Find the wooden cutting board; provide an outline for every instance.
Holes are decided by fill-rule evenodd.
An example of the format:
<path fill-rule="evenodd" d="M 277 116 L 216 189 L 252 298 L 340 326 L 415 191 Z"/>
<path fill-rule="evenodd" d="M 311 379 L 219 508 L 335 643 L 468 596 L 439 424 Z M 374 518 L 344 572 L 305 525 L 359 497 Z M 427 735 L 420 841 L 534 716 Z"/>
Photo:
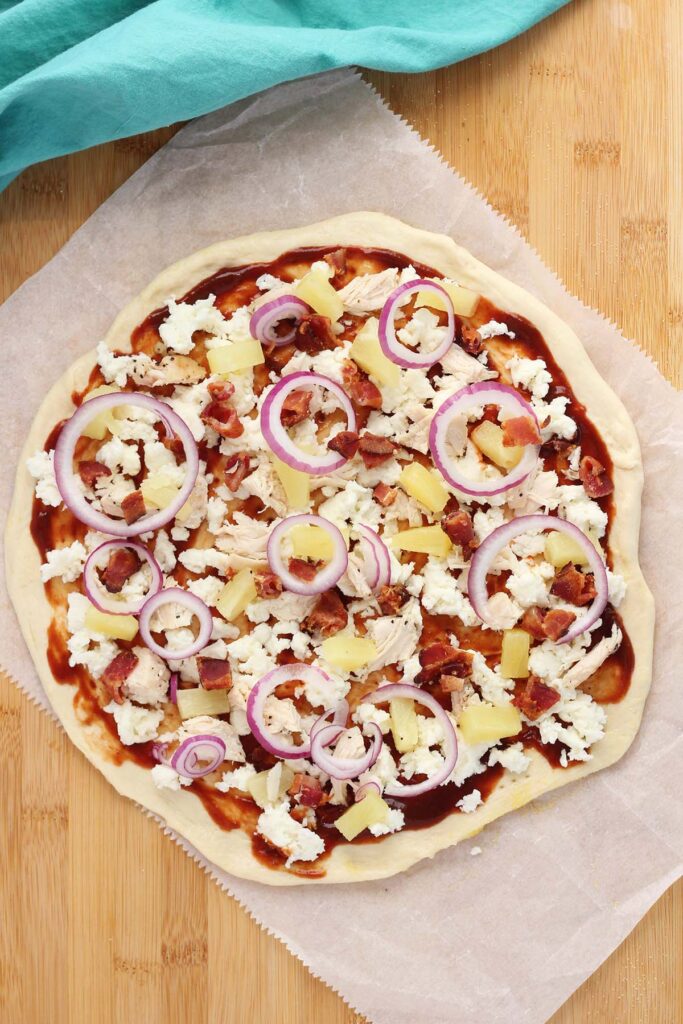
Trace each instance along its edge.
<path fill-rule="evenodd" d="M 452 68 L 417 76 L 367 73 L 382 95 L 523 232 L 574 293 L 609 316 L 653 355 L 666 375 L 680 386 L 683 324 L 683 7 L 674 0 L 576 0 L 568 7 L 507 46 Z M 59 729 L 24 698 L 6 677 L 0 677 L 0 769 L 4 792 L 0 834 L 0 1019 L 7 1024 L 169 1024 L 359 1024 L 357 1016 L 273 939 L 268 937 L 133 805 L 121 799 L 67 742 Z M 0 301 L 47 261 L 110 193 L 174 133 L 173 127 L 28 169 L 0 198 Z M 625 942 L 552 1019 L 552 1024 L 675 1024 L 683 1018 L 683 883 L 677 884 L 658 903 Z"/>

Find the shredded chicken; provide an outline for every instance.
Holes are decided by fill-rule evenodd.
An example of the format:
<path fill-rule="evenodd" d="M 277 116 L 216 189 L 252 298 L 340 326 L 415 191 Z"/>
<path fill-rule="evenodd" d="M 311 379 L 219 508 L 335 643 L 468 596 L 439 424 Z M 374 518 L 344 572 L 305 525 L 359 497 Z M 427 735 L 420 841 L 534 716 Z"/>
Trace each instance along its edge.
<path fill-rule="evenodd" d="M 383 616 L 367 622 L 368 635 L 377 648 L 377 656 L 368 666 L 369 673 L 384 667 L 408 660 L 414 654 L 421 631 L 421 616 L 417 602 L 412 601 L 405 606 L 403 615 L 394 617 Z"/>
<path fill-rule="evenodd" d="M 621 644 L 622 633 L 619 627 L 615 624 L 609 637 L 605 637 L 591 650 L 565 673 L 561 678 L 562 684 L 577 687 L 587 680 Z"/>

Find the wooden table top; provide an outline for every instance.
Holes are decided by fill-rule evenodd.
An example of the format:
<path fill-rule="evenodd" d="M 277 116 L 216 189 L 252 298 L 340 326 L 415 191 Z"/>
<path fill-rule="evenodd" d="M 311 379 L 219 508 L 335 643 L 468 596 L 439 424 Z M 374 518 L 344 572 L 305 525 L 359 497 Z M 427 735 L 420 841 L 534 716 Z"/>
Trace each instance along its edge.
<path fill-rule="evenodd" d="M 367 73 L 382 95 L 519 228 L 575 294 L 610 317 L 654 356 L 665 375 L 680 386 L 683 324 L 683 8 L 673 0 L 577 0 L 516 41 L 455 67 L 421 75 Z M 188 1021 L 205 1024 L 359 1024 L 359 1018 L 278 943 L 263 932 L 134 806 L 117 795 L 49 720 L 0 675 L 0 759 L 3 783 L 0 890 L 3 908 L 0 924 L 0 1018 L 8 1024 L 116 1024 Z M 174 133 L 172 127 L 43 164 L 26 172 L 0 196 L 0 301 L 45 263 L 109 194 Z M 683 881 L 666 893 L 623 944 L 552 1018 L 552 1024 L 673 1024 L 683 1018 Z"/>

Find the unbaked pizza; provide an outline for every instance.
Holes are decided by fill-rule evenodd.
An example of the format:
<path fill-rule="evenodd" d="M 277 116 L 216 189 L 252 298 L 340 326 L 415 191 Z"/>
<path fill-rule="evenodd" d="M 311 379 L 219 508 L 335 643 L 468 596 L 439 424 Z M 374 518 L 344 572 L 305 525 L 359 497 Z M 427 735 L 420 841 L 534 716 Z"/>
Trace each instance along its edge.
<path fill-rule="evenodd" d="M 650 679 L 654 609 L 637 561 L 642 468 L 633 424 L 566 324 L 531 295 L 492 271 L 451 241 L 377 214 L 359 212 L 305 228 L 266 233 L 218 244 L 171 267 L 121 313 L 106 338 L 51 389 L 35 420 L 18 474 L 7 539 L 10 590 L 42 682 L 71 739 L 119 790 L 167 822 L 215 864 L 237 875 L 273 884 L 351 881 L 388 876 L 472 835 L 497 816 L 620 758 L 637 731 Z"/>

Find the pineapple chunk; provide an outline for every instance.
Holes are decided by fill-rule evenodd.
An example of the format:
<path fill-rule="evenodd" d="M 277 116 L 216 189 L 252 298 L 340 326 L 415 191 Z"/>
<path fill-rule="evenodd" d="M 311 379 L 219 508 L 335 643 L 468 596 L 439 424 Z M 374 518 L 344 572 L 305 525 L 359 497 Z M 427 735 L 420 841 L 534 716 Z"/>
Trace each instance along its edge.
<path fill-rule="evenodd" d="M 522 729 L 521 717 L 517 708 L 511 705 L 499 706 L 492 706 L 483 704 L 468 707 L 461 713 L 458 724 L 465 742 L 472 745 L 484 742 L 490 743 L 506 737 L 517 735 Z"/>
<path fill-rule="evenodd" d="M 207 351 L 207 359 L 211 372 L 215 374 L 227 375 L 247 369 L 264 363 L 264 356 L 260 341 L 250 338 L 225 346 L 221 346 Z"/>
<path fill-rule="evenodd" d="M 519 679 L 528 677 L 529 671 L 530 634 L 521 629 L 510 629 L 503 632 L 500 672 L 503 677 L 510 679 Z"/>
<path fill-rule="evenodd" d="M 556 568 L 561 568 L 570 562 L 580 565 L 589 565 L 586 554 L 574 538 L 562 532 L 552 531 L 546 535 L 544 552 L 546 560 Z"/>
<path fill-rule="evenodd" d="M 354 671 L 370 663 L 376 656 L 376 646 L 370 638 L 345 635 L 338 634 L 322 641 L 322 655 L 328 663 L 349 671 Z"/>
<path fill-rule="evenodd" d="M 505 470 L 513 469 L 519 462 L 525 450 L 520 446 L 507 447 L 503 445 L 503 432 L 500 426 L 488 420 L 485 420 L 471 431 L 471 438 L 483 454 L 493 461 L 496 465 Z"/>
<path fill-rule="evenodd" d="M 442 511 L 448 500 L 448 492 L 435 473 L 418 462 L 414 462 L 403 469 L 398 481 L 407 493 L 419 501 L 431 511 L 437 513 Z"/>
<path fill-rule="evenodd" d="M 372 316 L 365 323 L 354 339 L 350 349 L 350 356 L 360 368 L 376 379 L 380 383 L 393 388 L 399 384 L 401 372 L 399 366 L 390 360 L 381 349 L 378 336 L 378 319 Z"/>
<path fill-rule="evenodd" d="M 138 620 L 132 615 L 114 614 L 101 611 L 93 605 L 89 605 L 86 611 L 84 622 L 86 630 L 97 633 L 109 638 L 130 641 L 135 637 L 138 631 Z"/>
<path fill-rule="evenodd" d="M 108 409 L 103 411 L 95 416 L 85 427 L 82 432 L 83 436 L 96 440 L 103 440 L 108 431 L 112 431 L 113 413 L 114 409 Z M 85 397 L 84 401 L 86 402 L 93 398 L 106 394 L 115 393 L 118 389 L 111 385 L 103 385 L 94 389 Z"/>
<path fill-rule="evenodd" d="M 220 614 L 228 621 L 232 621 L 245 611 L 247 606 L 256 599 L 257 594 L 252 571 L 246 568 L 239 571 L 230 581 L 226 583 L 216 603 L 216 607 Z"/>
<path fill-rule="evenodd" d="M 328 317 L 332 322 L 336 322 L 341 316 L 344 308 L 342 300 L 324 275 L 316 271 L 310 271 L 295 284 L 294 292 L 298 297 L 309 304 L 318 314 Z"/>
<path fill-rule="evenodd" d="M 391 539 L 391 545 L 396 550 L 401 550 L 424 553 L 444 557 L 449 553 L 452 547 L 450 539 L 439 525 L 413 528 L 395 534 Z"/>
<path fill-rule="evenodd" d="M 368 792 L 364 798 L 350 807 L 335 821 L 335 826 L 348 841 L 352 840 L 367 828 L 375 824 L 381 824 L 387 820 L 390 809 L 389 805 L 376 793 Z"/>
<path fill-rule="evenodd" d="M 228 690 L 218 690 L 208 691 L 201 687 L 190 689 L 177 689 L 177 707 L 182 720 L 204 715 L 212 716 L 230 712 Z"/>
<path fill-rule="evenodd" d="M 392 699 L 389 704 L 390 708 L 390 724 L 393 737 L 396 748 L 401 754 L 412 750 L 417 746 L 419 741 L 417 716 L 413 699 L 400 697 Z"/>
<path fill-rule="evenodd" d="M 323 528 L 313 525 L 299 525 L 291 528 L 287 535 L 291 543 L 294 557 L 327 562 L 333 557 L 333 545 L 331 537 Z"/>
<path fill-rule="evenodd" d="M 438 283 L 450 297 L 456 314 L 466 317 L 471 317 L 475 312 L 480 300 L 479 294 L 459 285 L 438 280 Z M 425 306 L 440 310 L 445 310 L 445 305 L 437 295 L 430 291 L 421 291 L 417 293 L 415 308 Z"/>
<path fill-rule="evenodd" d="M 270 454 L 274 469 L 283 487 L 288 505 L 294 509 L 307 509 L 310 503 L 310 475 L 290 467 L 273 454 Z"/>
<path fill-rule="evenodd" d="M 291 768 L 279 761 L 273 768 L 258 773 L 249 780 L 247 784 L 248 791 L 258 806 L 264 809 L 278 802 L 286 794 L 294 779 L 294 773 Z"/>
<path fill-rule="evenodd" d="M 155 507 L 159 509 L 165 508 L 177 497 L 179 486 L 164 469 L 162 469 L 149 475 L 142 483 L 140 487 L 146 507 Z"/>

